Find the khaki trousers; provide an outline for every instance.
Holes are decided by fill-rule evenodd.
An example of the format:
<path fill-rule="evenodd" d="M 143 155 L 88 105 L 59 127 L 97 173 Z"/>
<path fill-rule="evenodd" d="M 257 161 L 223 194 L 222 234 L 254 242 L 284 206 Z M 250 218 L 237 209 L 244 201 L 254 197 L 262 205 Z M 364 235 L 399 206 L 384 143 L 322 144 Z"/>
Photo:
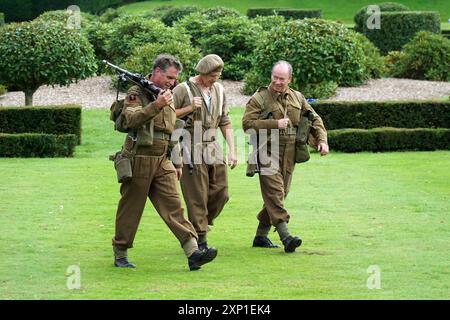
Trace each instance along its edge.
<path fill-rule="evenodd" d="M 268 175 L 259 174 L 259 178 L 261 191 L 264 203 L 264 205 L 257 217 L 260 222 L 266 225 L 271 225 L 276 226 L 279 222 L 284 222 L 288 223 L 290 216 L 284 206 L 284 201 L 288 194 L 291 186 L 292 176 L 295 166 L 295 139 L 290 139 L 286 141 L 280 139 L 279 154 L 279 169 L 274 174 Z"/>
<path fill-rule="evenodd" d="M 122 184 L 120 189 L 121 197 L 118 206 L 116 217 L 116 229 L 112 244 L 122 249 L 132 248 L 136 232 L 148 197 L 161 217 L 178 240 L 182 246 L 187 241 L 193 237 L 197 240 L 197 235 L 191 223 L 184 217 L 180 199 L 177 187 L 177 180 L 175 168 L 165 155 L 161 156 L 156 156 L 136 155 L 133 162 L 133 178 L 128 182 Z"/>
<path fill-rule="evenodd" d="M 181 179 L 181 186 L 187 209 L 189 219 L 192 223 L 198 235 L 201 236 L 206 235 L 208 231 L 208 225 L 213 225 L 214 219 L 218 216 L 229 199 L 227 176 L 227 165 L 223 163 L 219 164 L 195 164 L 192 175 L 189 174 L 189 170 L 187 165 L 183 165 L 183 173 Z"/>

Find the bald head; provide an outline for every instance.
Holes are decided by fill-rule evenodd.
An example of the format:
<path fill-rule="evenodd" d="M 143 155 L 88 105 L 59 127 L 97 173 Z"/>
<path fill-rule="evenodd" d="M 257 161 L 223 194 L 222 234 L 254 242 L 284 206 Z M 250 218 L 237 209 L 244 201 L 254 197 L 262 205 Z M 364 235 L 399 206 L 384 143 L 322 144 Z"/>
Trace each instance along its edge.
<path fill-rule="evenodd" d="M 279 92 L 285 92 L 288 88 L 289 83 L 291 82 L 292 74 L 292 68 L 291 64 L 286 61 L 281 60 L 283 61 L 279 61 L 272 67 L 271 87 L 274 91 Z"/>

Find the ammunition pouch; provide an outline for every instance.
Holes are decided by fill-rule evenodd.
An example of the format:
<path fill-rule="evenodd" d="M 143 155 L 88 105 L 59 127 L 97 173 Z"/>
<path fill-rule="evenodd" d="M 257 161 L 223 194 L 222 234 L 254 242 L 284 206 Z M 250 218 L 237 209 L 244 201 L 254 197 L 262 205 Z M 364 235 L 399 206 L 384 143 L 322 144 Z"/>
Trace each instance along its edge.
<path fill-rule="evenodd" d="M 306 111 L 308 112 L 301 116 L 297 130 L 295 146 L 295 163 L 302 163 L 308 161 L 310 158 L 309 148 L 307 143 L 310 132 L 312 125 L 312 121 L 313 115 L 311 111 Z"/>

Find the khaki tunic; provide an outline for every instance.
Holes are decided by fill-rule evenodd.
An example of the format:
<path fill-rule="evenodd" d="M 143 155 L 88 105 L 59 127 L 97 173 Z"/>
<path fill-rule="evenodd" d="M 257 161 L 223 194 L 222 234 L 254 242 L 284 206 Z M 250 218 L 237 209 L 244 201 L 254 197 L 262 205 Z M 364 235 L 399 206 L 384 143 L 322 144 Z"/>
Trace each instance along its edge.
<path fill-rule="evenodd" d="M 317 145 L 322 142 L 327 143 L 327 137 L 326 130 L 320 117 L 308 103 L 301 93 L 290 88 L 284 93 L 278 93 L 266 87 L 261 87 L 252 97 L 247 104 L 243 120 L 243 127 L 245 131 L 252 129 L 258 132 L 260 129 L 278 129 L 278 120 L 286 117 L 290 119 L 290 128 L 297 128 L 301 116 L 306 110 L 310 110 L 314 115 L 312 123 L 312 127 L 309 139 L 310 145 Z M 295 131 L 279 129 L 279 154 L 275 161 L 278 161 L 278 170 L 272 174 L 259 174 L 260 185 L 264 203 L 262 210 L 258 213 L 258 218 L 260 222 L 266 225 L 276 225 L 281 222 L 289 222 L 290 216 L 284 206 L 284 200 L 289 192 L 295 165 Z M 272 119 L 263 119 L 269 112 L 271 112 Z M 268 144 L 268 155 L 271 156 L 270 141 Z M 265 166 L 261 166 L 263 171 Z"/>
<path fill-rule="evenodd" d="M 143 91 L 140 87 L 134 86 L 129 89 L 124 106 L 125 125 L 129 130 L 137 129 L 137 145 L 136 154 L 132 160 L 132 168 L 133 176 L 131 180 L 122 184 L 120 190 L 121 196 L 116 215 L 116 226 L 115 235 L 112 240 L 112 244 L 123 250 L 132 247 L 137 229 L 148 197 L 158 213 L 182 245 L 193 237 L 197 239 L 197 235 L 191 223 L 184 217 L 177 187 L 177 177 L 175 169 L 171 161 L 167 158 L 168 140 L 161 134 L 152 138 L 152 125 L 155 131 L 169 135 L 173 132 L 176 118 L 174 106 L 165 106 L 161 111 L 154 104 L 155 97 Z"/>
<path fill-rule="evenodd" d="M 211 111 L 209 111 L 204 99 L 199 113 L 193 113 L 186 115 L 183 119 L 186 123 L 186 129 L 190 134 L 192 143 L 189 147 L 194 166 L 193 174 L 189 174 L 188 164 L 183 165 L 183 174 L 181 178 L 181 186 L 190 220 L 199 236 L 207 235 L 209 225 L 213 225 L 215 219 L 219 215 L 229 198 L 228 192 L 227 169 L 221 146 L 215 138 L 219 127 L 224 127 L 231 123 L 228 113 L 229 111 L 226 105 L 226 100 L 222 85 L 216 82 L 211 89 Z M 182 108 L 192 104 L 191 97 L 185 83 L 181 83 L 173 90 L 174 96 L 174 105 L 176 109 Z M 200 121 L 204 136 L 203 143 L 194 146 L 194 125 L 195 121 Z M 202 92 L 191 79 L 192 89 L 191 88 L 192 97 L 202 97 Z"/>

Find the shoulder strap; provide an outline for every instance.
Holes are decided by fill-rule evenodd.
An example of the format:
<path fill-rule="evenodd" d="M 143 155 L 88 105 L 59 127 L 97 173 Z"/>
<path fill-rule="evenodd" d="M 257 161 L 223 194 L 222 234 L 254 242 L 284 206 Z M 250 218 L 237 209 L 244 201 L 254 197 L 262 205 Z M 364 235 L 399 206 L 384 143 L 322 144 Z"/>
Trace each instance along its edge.
<path fill-rule="evenodd" d="M 219 116 L 222 116 L 223 111 L 224 93 L 224 89 L 222 85 L 223 84 L 217 83 L 219 92 L 219 97 L 218 101 L 219 107 Z"/>
<path fill-rule="evenodd" d="M 184 81 L 183 84 L 186 89 L 189 96 L 189 98 L 192 104 L 193 100 L 193 94 L 191 88 L 190 82 L 188 78 L 185 83 Z"/>

